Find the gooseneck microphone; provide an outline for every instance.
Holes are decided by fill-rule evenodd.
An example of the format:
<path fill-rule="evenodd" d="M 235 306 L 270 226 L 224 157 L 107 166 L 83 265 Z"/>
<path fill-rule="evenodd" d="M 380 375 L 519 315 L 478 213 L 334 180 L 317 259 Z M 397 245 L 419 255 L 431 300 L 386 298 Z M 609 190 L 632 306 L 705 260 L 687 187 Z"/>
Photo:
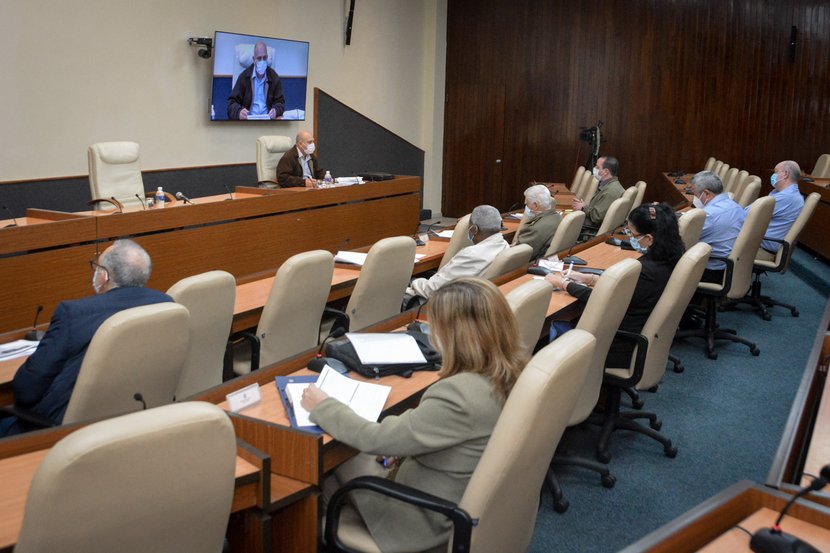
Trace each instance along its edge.
<path fill-rule="evenodd" d="M 138 194 L 135 194 L 135 197 L 138 199 L 141 206 L 143 210 L 146 210 L 145 200 Z"/>
<path fill-rule="evenodd" d="M 331 331 L 321 343 L 318 349 L 317 356 L 308 363 L 308 369 L 318 373 L 322 371 L 325 365 L 329 365 L 338 372 L 345 374 L 348 370 L 340 360 L 322 356 L 323 349 L 329 341 L 343 336 L 346 332 L 345 328 L 341 327 L 337 327 Z"/>
<path fill-rule="evenodd" d="M 117 209 L 117 213 L 123 213 L 123 207 L 121 203 L 113 196 L 112 195 L 109 199 Z"/>
<path fill-rule="evenodd" d="M 11 211 L 6 205 L 5 205 L 0 206 L 0 207 L 4 211 L 9 214 L 9 215 L 13 221 L 13 223 L 5 226 L 1 228 L 4 228 L 17 227 L 18 225 L 16 219 L 14 215 Z"/>
<path fill-rule="evenodd" d="M 136 401 L 140 402 L 142 405 L 142 410 L 146 410 L 147 406 L 142 394 L 138 392 L 133 395 L 133 399 Z"/>
<path fill-rule="evenodd" d="M 802 540 L 792 535 L 782 532 L 780 523 L 793 503 L 811 491 L 817 491 L 825 487 L 830 481 L 830 465 L 825 465 L 820 472 L 820 476 L 816 478 L 807 486 L 803 488 L 790 499 L 782 510 L 773 526 L 769 528 L 760 529 L 753 534 L 750 543 L 751 551 L 758 553 L 783 553 L 787 552 L 800 553 L 820 553 L 820 551 Z"/>
<path fill-rule="evenodd" d="M 193 204 L 193 202 L 186 196 L 181 192 L 179 191 L 180 192 L 176 192 L 175 197 L 177 199 L 184 202 L 186 204 Z"/>
<path fill-rule="evenodd" d="M 43 304 L 37 306 L 36 312 L 32 326 L 31 330 L 26 333 L 25 338 L 26 340 L 35 341 L 40 341 L 46 332 L 37 330 L 37 323 L 39 316 L 43 310 Z"/>
<path fill-rule="evenodd" d="M 226 184 L 223 184 L 224 189 L 225 189 L 229 196 L 230 197 L 225 200 L 232 200 L 234 199 L 233 194 L 229 188 Z"/>

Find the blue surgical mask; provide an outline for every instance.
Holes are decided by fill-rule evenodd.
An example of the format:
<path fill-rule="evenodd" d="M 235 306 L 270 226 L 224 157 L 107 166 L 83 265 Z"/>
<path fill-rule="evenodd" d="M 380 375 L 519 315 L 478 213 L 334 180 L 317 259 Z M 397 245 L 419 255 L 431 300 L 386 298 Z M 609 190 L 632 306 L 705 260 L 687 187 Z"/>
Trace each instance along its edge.
<path fill-rule="evenodd" d="M 775 187 L 778 180 L 777 175 L 777 173 L 773 173 L 770 178 L 770 182 L 773 187 Z"/>
<path fill-rule="evenodd" d="M 265 74 L 267 66 L 267 61 L 265 60 L 259 60 L 255 62 L 256 74 L 261 75 Z"/>
<path fill-rule="evenodd" d="M 631 235 L 629 239 L 630 245 L 638 252 L 644 255 L 647 251 L 647 248 L 643 247 L 640 243 L 638 237 Z"/>
<path fill-rule="evenodd" d="M 469 229 L 467 232 L 467 238 L 470 243 L 474 243 L 474 235 Z"/>
<path fill-rule="evenodd" d="M 533 217 L 534 217 L 535 213 L 528 207 L 530 206 L 526 206 L 524 211 L 525 217 L 529 219 Z"/>

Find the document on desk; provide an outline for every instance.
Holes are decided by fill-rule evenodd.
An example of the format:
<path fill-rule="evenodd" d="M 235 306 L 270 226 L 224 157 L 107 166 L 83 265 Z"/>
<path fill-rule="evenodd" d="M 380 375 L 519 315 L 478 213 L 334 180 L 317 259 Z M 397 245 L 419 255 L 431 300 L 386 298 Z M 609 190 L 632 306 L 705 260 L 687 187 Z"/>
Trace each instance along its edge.
<path fill-rule="evenodd" d="M 342 251 L 338 251 L 333 258 L 335 262 L 351 264 L 357 265 L 362 267 L 365 263 L 368 254 L 362 252 Z M 413 262 L 414 263 L 425 257 L 426 254 L 417 254 L 416 252 Z"/>
<path fill-rule="evenodd" d="M 453 235 L 454 230 L 452 229 L 448 229 L 450 230 L 443 230 L 439 232 L 434 232 L 434 234 L 438 237 L 447 239 L 451 239 Z"/>
<path fill-rule="evenodd" d="M 31 355 L 36 349 L 39 343 L 38 341 L 22 340 L 15 340 L 15 341 L 0 345 L 0 361 L 3 361 Z"/>
<path fill-rule="evenodd" d="M 362 364 L 367 365 L 415 364 L 426 364 L 426 360 L 414 337 L 405 333 L 347 333 L 346 336 L 349 340 Z"/>
<path fill-rule="evenodd" d="M 338 373 L 326 365 L 321 372 L 315 384 L 319 388 L 331 397 L 336 399 L 347 405 L 360 416 L 371 422 L 376 422 L 392 388 L 387 386 L 354 380 Z M 295 419 L 298 427 L 309 426 L 315 426 L 310 419 L 310 414 L 301 404 L 303 392 L 310 383 L 290 383 L 285 385 L 286 394 L 292 405 Z"/>

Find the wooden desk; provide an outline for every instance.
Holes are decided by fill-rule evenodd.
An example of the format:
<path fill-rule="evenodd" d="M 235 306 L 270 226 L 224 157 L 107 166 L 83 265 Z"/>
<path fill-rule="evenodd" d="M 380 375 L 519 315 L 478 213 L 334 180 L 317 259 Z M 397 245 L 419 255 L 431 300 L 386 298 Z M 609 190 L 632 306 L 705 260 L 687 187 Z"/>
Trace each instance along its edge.
<path fill-rule="evenodd" d="M 664 180 L 662 189 L 668 196 L 666 203 L 673 206 L 674 210 L 679 210 L 691 205 L 694 195 L 685 191 L 691 187 L 691 179 L 697 173 L 687 173 L 679 177 L 672 176 L 667 172 L 662 173 Z M 677 179 L 683 180 L 683 183 L 675 183 Z"/>
<path fill-rule="evenodd" d="M 817 178 L 812 182 L 799 181 L 799 191 L 805 196 L 816 191 L 821 196 L 813 214 L 808 222 L 799 238 L 800 243 L 815 251 L 826 259 L 830 259 L 830 191 L 827 187 L 830 183 L 830 179 L 821 179 Z"/>
<path fill-rule="evenodd" d="M 751 532 L 772 525 L 789 498 L 787 494 L 763 488 L 749 481 L 743 481 L 736 484 L 626 548 L 620 553 L 682 553 L 700 551 L 711 553 L 728 553 L 749 552 L 749 535 L 732 526 L 739 525 Z M 804 500 L 799 500 L 793 505 L 782 523 L 783 531 L 796 535 L 822 551 L 830 551 L 830 509 Z"/>

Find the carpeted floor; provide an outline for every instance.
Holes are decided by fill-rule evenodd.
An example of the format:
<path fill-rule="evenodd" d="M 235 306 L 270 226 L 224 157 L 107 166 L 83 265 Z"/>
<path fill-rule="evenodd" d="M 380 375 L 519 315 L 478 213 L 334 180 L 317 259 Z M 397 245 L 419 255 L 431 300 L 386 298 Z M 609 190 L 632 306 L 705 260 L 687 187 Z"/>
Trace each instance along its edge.
<path fill-rule="evenodd" d="M 751 356 L 746 345 L 719 343 L 717 360 L 706 359 L 700 339 L 675 342 L 671 352 L 682 358 L 686 371 L 681 374 L 667 372 L 657 392 L 641 394 L 646 402 L 644 410 L 657 412 L 663 423 L 662 432 L 671 438 L 680 451 L 675 459 L 666 458 L 659 443 L 639 434 L 619 430 L 612 438 L 610 468 L 618 483 L 612 490 L 601 487 L 598 475 L 579 468 L 564 468 L 557 471 L 571 507 L 564 515 L 552 510 L 550 493 L 544 492 L 529 552 L 610 552 L 619 550 L 739 480 L 748 479 L 763 483 L 770 468 L 830 291 L 830 266 L 800 248 L 795 253 L 788 274 L 767 274 L 763 281 L 763 293 L 797 306 L 801 315 L 794 319 L 786 309 L 774 308 L 772 321 L 766 322 L 745 307 L 719 314 L 720 326 L 737 329 L 739 334 L 756 342 L 762 351 L 759 357 Z M 597 428 L 585 426 L 569 430 L 563 441 L 570 452 L 592 454 L 598 432 Z"/>

